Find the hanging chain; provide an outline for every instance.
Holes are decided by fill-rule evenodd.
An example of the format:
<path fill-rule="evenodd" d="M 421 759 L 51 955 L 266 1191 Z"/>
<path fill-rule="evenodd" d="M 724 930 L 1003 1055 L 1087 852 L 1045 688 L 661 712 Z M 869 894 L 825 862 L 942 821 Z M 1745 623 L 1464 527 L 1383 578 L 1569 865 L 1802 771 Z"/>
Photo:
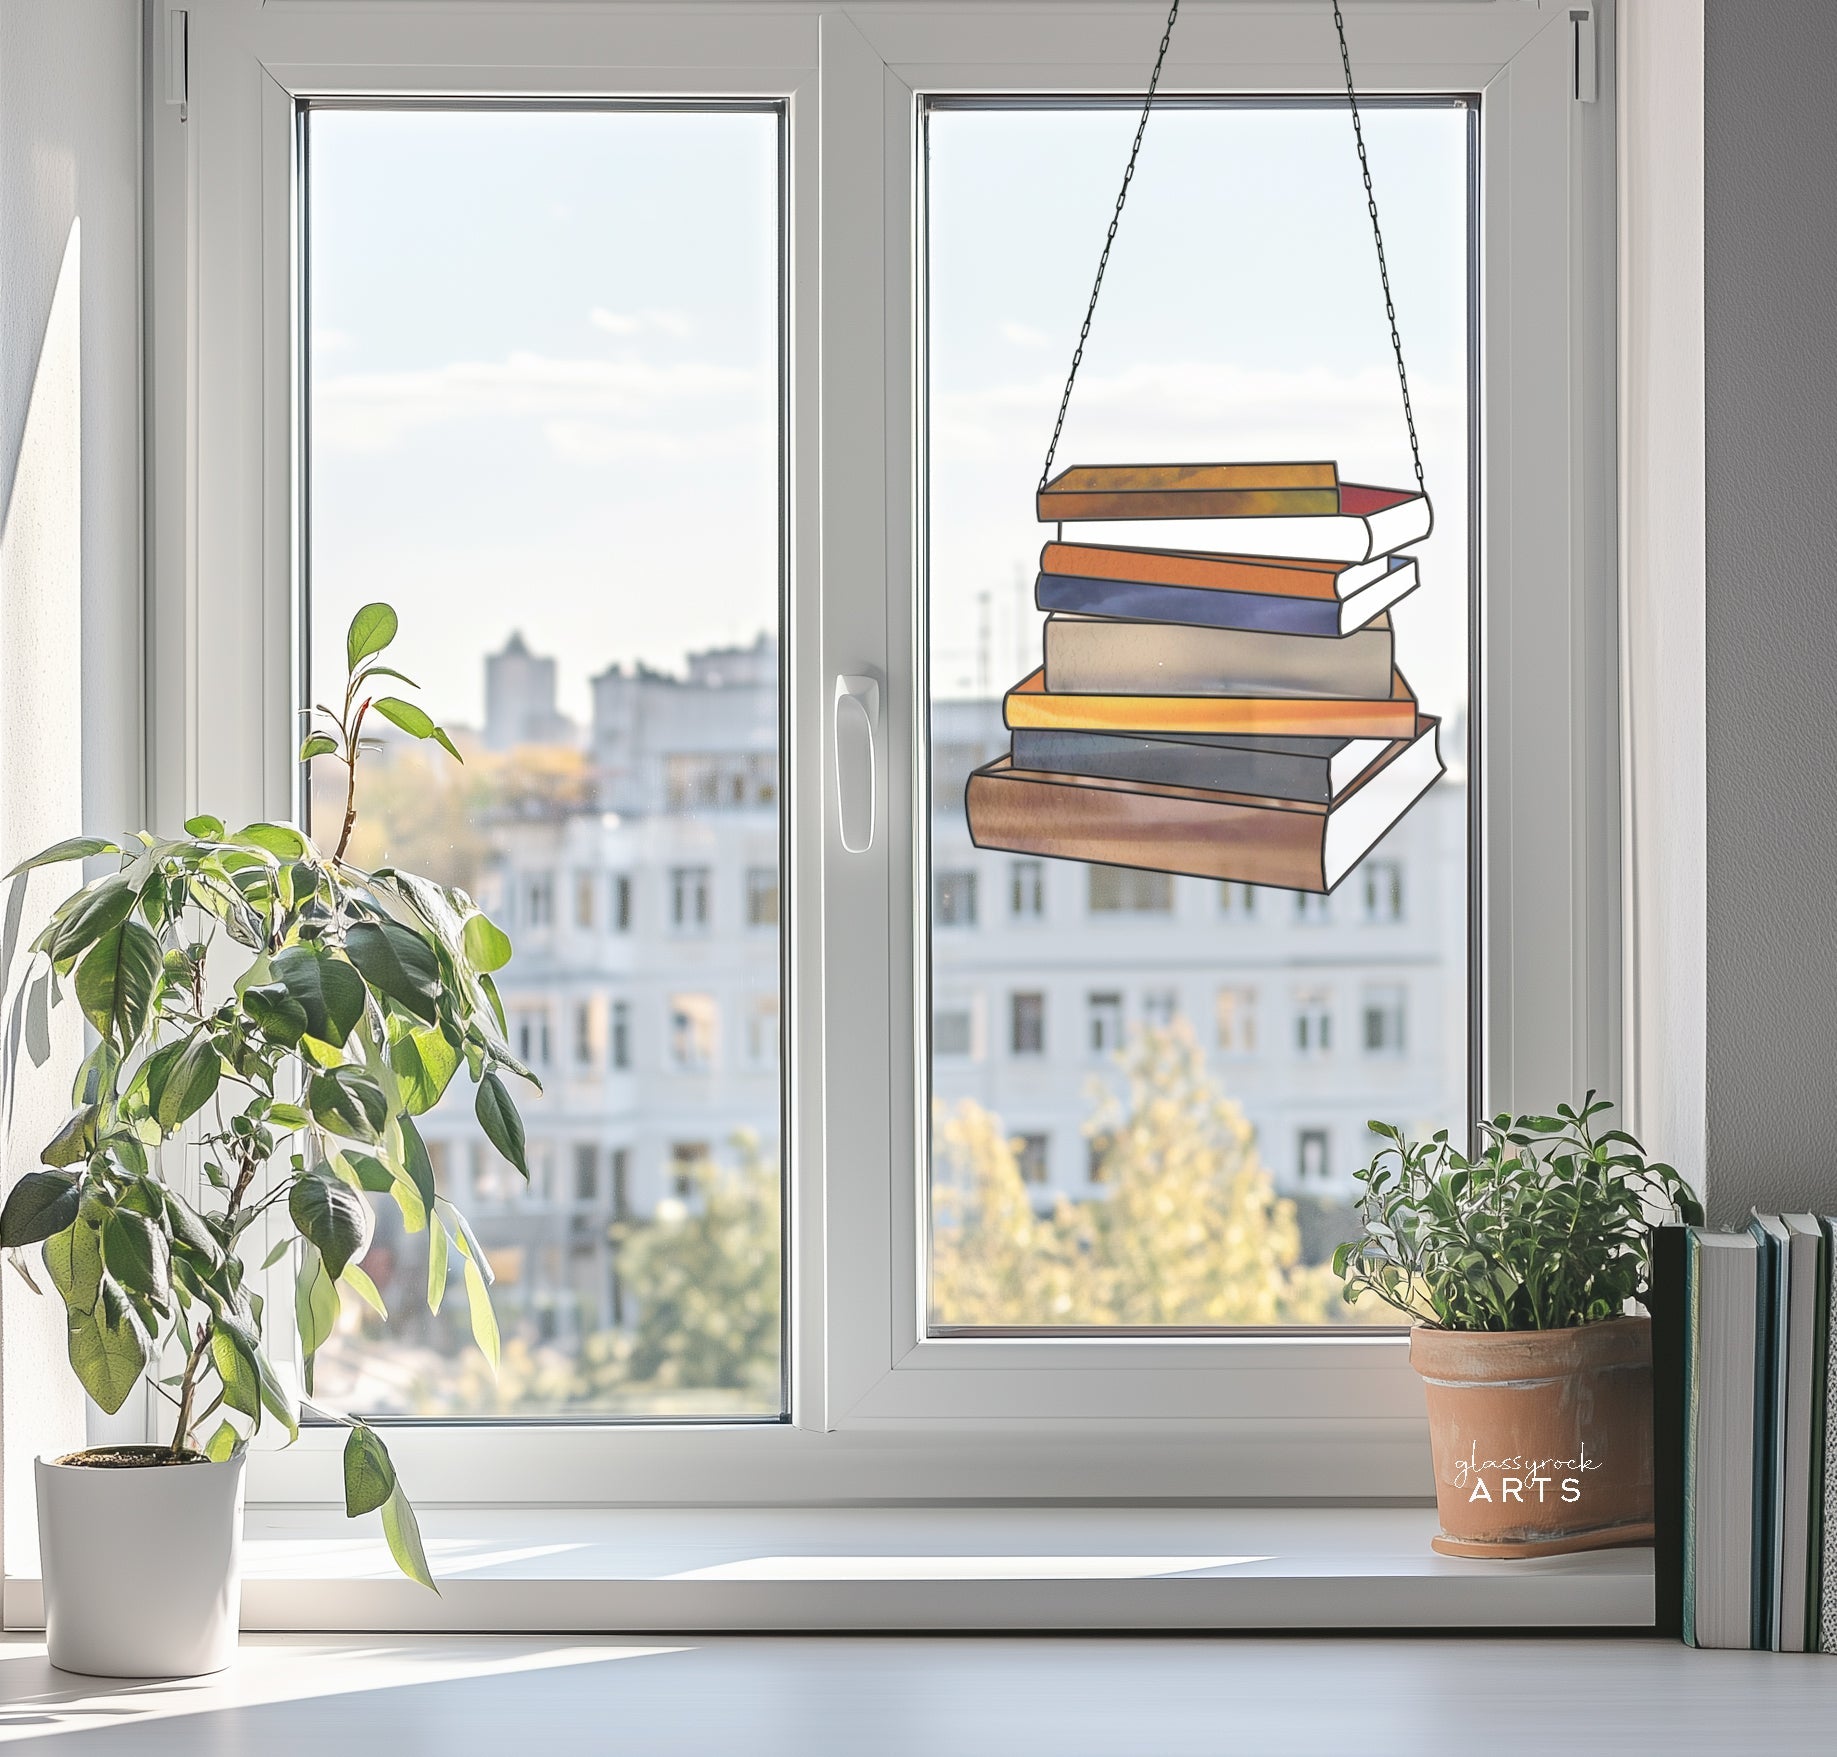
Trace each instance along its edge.
<path fill-rule="evenodd" d="M 1046 488 L 1094 316 L 1112 248 L 1117 233 L 1180 6 L 1182 0 L 1173 0 L 1150 78 L 1135 136 L 1097 267 L 1094 283 L 1079 335 L 1038 485 L 1042 491 Z"/>
<path fill-rule="evenodd" d="M 1374 239 L 1386 312 L 1418 489 L 1426 496 L 1426 483 L 1401 342 L 1391 290 L 1386 257 L 1358 105 L 1340 1 L 1331 0 L 1358 157 Z"/>

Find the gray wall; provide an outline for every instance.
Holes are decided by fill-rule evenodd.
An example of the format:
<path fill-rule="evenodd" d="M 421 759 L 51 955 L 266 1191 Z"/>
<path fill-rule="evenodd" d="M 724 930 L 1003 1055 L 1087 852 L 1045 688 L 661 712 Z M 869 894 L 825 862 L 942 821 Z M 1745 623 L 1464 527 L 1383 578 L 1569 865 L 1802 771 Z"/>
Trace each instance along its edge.
<path fill-rule="evenodd" d="M 1837 5 L 1831 0 L 1708 0 L 1705 43 L 1708 878 L 1707 1187 L 1715 1216 L 1733 1219 L 1751 1206 L 1837 1212 L 1837 608 L 1837 101 Z"/>

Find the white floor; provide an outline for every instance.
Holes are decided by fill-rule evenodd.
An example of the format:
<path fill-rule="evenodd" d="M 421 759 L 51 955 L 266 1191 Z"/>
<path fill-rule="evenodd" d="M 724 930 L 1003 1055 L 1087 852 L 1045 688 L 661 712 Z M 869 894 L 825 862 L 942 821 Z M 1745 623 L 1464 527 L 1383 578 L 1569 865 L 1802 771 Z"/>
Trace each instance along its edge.
<path fill-rule="evenodd" d="M 36 1640 L 0 1638 L 0 1742 L 43 1740 L 48 1755 L 339 1757 L 572 1757 L 576 1753 L 684 1757 L 1092 1757 L 1475 1756 L 1718 1753 L 1827 1753 L 1837 1747 L 1837 1658 L 1698 1652 L 1647 1638 L 1200 1637 L 664 1637 L 246 1636 L 239 1666 L 215 1679 L 180 1683 L 112 1683 L 53 1672 Z"/>

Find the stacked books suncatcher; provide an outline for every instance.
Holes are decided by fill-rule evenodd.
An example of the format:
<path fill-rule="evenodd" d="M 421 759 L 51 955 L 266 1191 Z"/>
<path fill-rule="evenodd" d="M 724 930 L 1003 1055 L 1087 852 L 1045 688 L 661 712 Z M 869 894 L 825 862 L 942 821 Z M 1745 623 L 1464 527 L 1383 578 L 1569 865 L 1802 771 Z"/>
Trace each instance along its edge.
<path fill-rule="evenodd" d="M 1418 585 L 1417 560 L 1401 551 L 1429 534 L 1433 516 L 1424 494 L 1340 483 L 1335 463 L 1087 466 L 1065 470 L 1038 491 L 1038 517 L 1060 530 L 1043 548 L 1035 602 L 1046 613 L 1041 666 L 1005 695 L 1010 753 L 971 774 L 966 803 L 972 840 L 980 847 L 1318 892 L 1330 891 L 1442 774 L 1437 719 L 1424 715 L 1397 665 L 1389 608 Z"/>
<path fill-rule="evenodd" d="M 1656 1616 L 1659 1628 L 1699 1647 L 1837 1652 L 1837 1420 L 1830 1419 L 1830 1399 L 1837 1384 L 1832 1269 L 1837 1220 L 1804 1214 L 1755 1214 L 1743 1233 L 1716 1233 L 1700 1227 L 1667 1226 L 1654 1230 L 1652 1276 Z"/>

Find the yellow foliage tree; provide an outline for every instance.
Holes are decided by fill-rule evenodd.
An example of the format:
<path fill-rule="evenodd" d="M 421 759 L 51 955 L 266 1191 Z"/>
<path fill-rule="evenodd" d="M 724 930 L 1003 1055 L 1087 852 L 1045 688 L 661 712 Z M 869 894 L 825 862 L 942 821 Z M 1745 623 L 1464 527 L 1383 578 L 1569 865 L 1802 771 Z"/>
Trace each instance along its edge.
<path fill-rule="evenodd" d="M 1047 1215 L 1035 1211 L 1000 1120 L 972 1101 L 939 1111 L 934 1136 L 932 1272 L 934 1320 L 945 1325 L 1209 1327 L 1319 1324 L 1340 1316 L 1330 1269 L 1302 1265 L 1294 1204 L 1277 1196 L 1242 1110 L 1212 1083 L 1191 1029 L 1183 1023 L 1141 1033 L 1119 1058 L 1124 1089 L 1105 1093 L 1086 1130 L 1101 1152 L 1099 1175 L 1109 1194 L 1102 1199 L 1074 1204 L 1061 1196 Z"/>

